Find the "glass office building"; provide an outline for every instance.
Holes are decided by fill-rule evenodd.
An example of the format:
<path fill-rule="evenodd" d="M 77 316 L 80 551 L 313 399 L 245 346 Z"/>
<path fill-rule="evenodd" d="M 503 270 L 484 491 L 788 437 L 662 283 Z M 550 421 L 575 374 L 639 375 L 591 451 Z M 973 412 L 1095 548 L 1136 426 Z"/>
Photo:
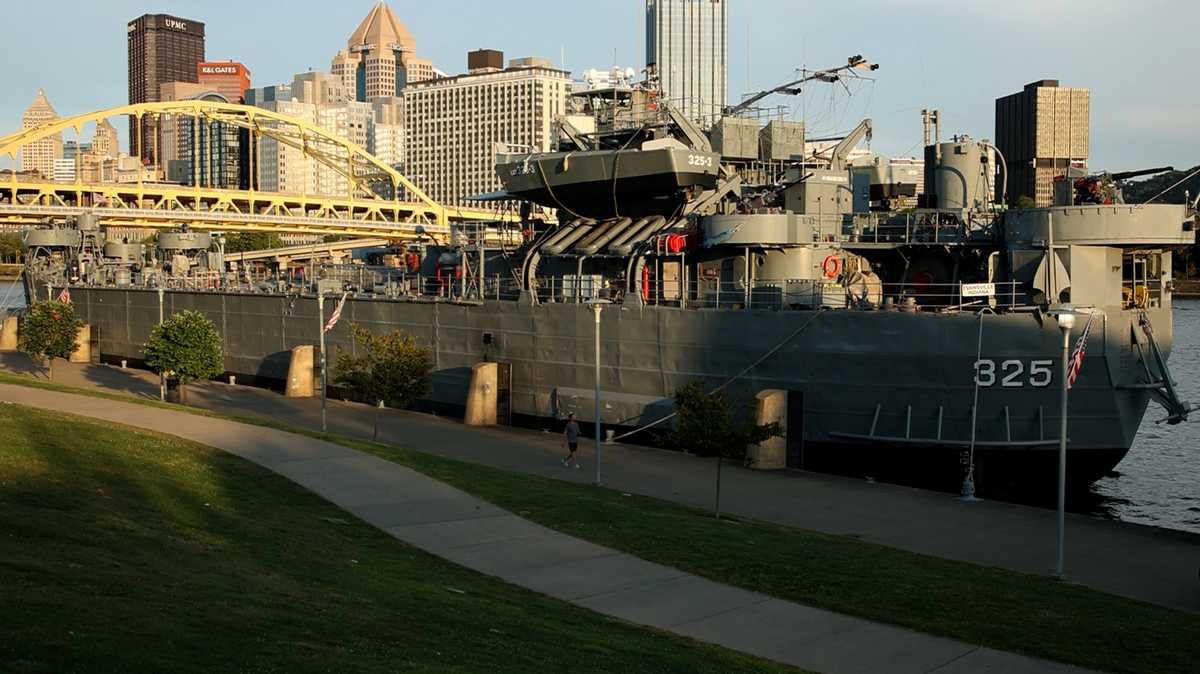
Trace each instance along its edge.
<path fill-rule="evenodd" d="M 665 97 L 690 117 L 707 125 L 718 119 L 727 100 L 728 0 L 646 0 L 646 25 L 647 67 L 658 80 Z"/>

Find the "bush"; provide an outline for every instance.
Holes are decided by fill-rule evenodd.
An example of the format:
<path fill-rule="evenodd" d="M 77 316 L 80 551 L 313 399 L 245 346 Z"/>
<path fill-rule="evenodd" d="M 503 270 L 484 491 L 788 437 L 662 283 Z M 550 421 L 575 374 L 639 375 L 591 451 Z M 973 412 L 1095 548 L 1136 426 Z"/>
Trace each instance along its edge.
<path fill-rule="evenodd" d="M 47 363 L 49 379 L 53 379 L 53 358 L 68 358 L 77 346 L 78 329 L 84 324 L 75 315 L 74 307 L 70 302 L 46 301 L 36 303 L 30 307 L 24 319 L 19 336 L 19 349 L 35 361 Z"/>
<path fill-rule="evenodd" d="M 352 337 L 361 355 L 355 356 L 339 347 L 337 351 L 335 382 L 349 389 L 368 401 L 382 402 L 391 407 L 405 408 L 427 393 L 431 388 L 432 352 L 428 349 L 417 345 L 414 339 L 398 330 L 386 335 L 375 335 L 366 328 L 355 324 L 351 326 Z"/>
<path fill-rule="evenodd" d="M 741 406 L 735 407 L 723 391 L 706 392 L 701 382 L 694 382 L 678 388 L 674 397 L 677 416 L 676 428 L 670 437 L 674 445 L 700 456 L 718 458 L 717 464 L 714 509 L 716 517 L 720 517 L 721 464 L 727 459 L 745 462 L 748 445 L 759 443 L 782 434 L 779 423 L 760 425 L 754 423 L 750 411 Z"/>
<path fill-rule="evenodd" d="M 221 337 L 212 321 L 198 311 L 185 311 L 174 315 L 153 329 L 150 337 L 143 349 L 149 366 L 168 377 L 178 377 L 182 387 L 192 380 L 213 378 L 224 371 Z"/>

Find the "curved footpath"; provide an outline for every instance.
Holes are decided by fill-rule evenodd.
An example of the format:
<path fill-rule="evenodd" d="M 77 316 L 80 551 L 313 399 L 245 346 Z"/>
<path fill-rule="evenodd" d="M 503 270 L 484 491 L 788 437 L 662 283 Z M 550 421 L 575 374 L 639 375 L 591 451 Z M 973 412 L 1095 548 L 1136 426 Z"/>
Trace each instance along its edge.
<path fill-rule="evenodd" d="M 477 571 L 606 614 L 815 671 L 830 672 L 1080 672 L 1078 668 L 1028 658 L 854 618 L 727 586 L 611 550 L 540 526 L 405 467 L 336 444 L 268 428 L 129 403 L 10 385 L 0 385 L 0 401 L 61 411 L 173 435 L 217 448 L 261 465 L 305 487 L 400 540 Z"/>

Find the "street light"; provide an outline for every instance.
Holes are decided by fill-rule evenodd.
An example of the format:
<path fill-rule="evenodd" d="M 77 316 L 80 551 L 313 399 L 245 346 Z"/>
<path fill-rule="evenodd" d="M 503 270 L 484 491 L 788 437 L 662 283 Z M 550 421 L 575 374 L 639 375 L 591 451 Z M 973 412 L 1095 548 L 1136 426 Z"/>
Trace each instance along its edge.
<path fill-rule="evenodd" d="M 594 484 L 598 487 L 601 483 L 601 390 L 600 386 L 601 376 L 601 349 L 600 334 L 601 312 L 604 306 L 612 304 L 611 300 L 592 298 L 585 303 L 592 308 L 594 315 L 594 347 L 595 351 L 594 374 L 595 451 Z"/>
<path fill-rule="evenodd" d="M 1065 535 L 1065 504 L 1068 418 L 1068 402 L 1070 362 L 1070 337 L 1075 324 L 1076 315 L 1072 305 L 1064 305 L 1061 309 L 1054 313 L 1062 334 L 1061 418 L 1058 464 L 1057 509 L 1057 547 L 1056 578 L 1064 579 Z"/>

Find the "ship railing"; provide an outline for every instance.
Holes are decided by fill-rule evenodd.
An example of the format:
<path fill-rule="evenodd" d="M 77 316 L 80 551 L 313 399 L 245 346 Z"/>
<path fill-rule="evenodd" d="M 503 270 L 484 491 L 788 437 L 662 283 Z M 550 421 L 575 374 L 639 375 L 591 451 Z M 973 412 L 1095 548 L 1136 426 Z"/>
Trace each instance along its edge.
<path fill-rule="evenodd" d="M 858 214 L 850 216 L 844 221 L 840 231 L 836 231 L 823 221 L 818 237 L 822 240 L 878 244 L 927 244 L 934 245 L 960 243 L 990 238 L 993 233 L 993 221 L 988 218 L 972 216 L 965 222 L 956 215 L 939 211 L 907 213 L 902 216 L 874 214 Z"/>
<path fill-rule="evenodd" d="M 829 309 L 861 310 L 892 309 L 904 311 L 972 312 L 988 307 L 995 311 L 1019 309 L 1033 305 L 1028 285 L 1020 282 L 919 284 L 901 283 L 847 286 L 834 281 L 807 279 L 756 279 L 750 286 L 740 281 L 720 281 L 716 279 L 691 280 L 686 285 L 679 281 L 651 279 L 645 288 L 643 298 L 646 304 L 694 309 L 739 310 L 796 310 Z M 613 300 L 615 292 L 601 291 L 600 297 Z M 582 300 L 591 299 L 586 292 Z"/>

